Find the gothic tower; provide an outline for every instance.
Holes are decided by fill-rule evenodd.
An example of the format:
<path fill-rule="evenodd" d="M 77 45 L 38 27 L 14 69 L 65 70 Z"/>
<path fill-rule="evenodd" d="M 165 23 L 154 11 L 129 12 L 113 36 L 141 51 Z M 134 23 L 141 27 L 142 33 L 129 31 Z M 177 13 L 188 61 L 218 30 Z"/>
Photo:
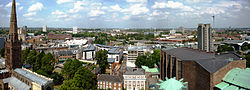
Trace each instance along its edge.
<path fill-rule="evenodd" d="M 9 38 L 5 44 L 5 63 L 6 69 L 11 70 L 15 69 L 16 68 L 20 68 L 22 67 L 21 58 L 21 43 L 18 39 L 18 35 L 17 30 L 18 29 L 17 24 L 16 9 L 15 0 L 13 0 L 12 5 L 12 7 L 10 21 Z"/>

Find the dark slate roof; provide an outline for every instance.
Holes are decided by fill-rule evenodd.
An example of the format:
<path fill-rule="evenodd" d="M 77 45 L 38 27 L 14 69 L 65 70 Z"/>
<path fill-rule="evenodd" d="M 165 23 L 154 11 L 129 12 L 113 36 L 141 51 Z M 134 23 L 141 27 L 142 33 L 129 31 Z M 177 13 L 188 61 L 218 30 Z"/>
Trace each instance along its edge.
<path fill-rule="evenodd" d="M 138 68 L 126 67 L 126 73 L 125 71 L 124 75 L 145 75 L 145 70 L 141 68 Z"/>
<path fill-rule="evenodd" d="M 13 71 L 25 77 L 26 78 L 30 79 L 30 80 L 39 84 L 42 85 L 42 86 L 47 84 L 48 83 L 52 82 L 53 81 L 46 78 L 36 75 L 38 74 L 32 73 L 29 71 L 19 68 L 18 68 Z"/>
<path fill-rule="evenodd" d="M 111 54 L 120 54 L 120 48 L 112 48 L 108 50 L 108 53 Z"/>
<path fill-rule="evenodd" d="M 70 51 L 60 51 L 58 52 L 60 56 L 66 56 L 73 55 L 73 52 L 69 50 Z"/>
<path fill-rule="evenodd" d="M 108 63 L 114 63 L 115 62 L 115 58 L 109 58 L 107 59 Z"/>
<path fill-rule="evenodd" d="M 238 55 L 233 53 L 229 53 L 218 55 L 213 54 L 215 53 L 209 53 L 197 50 L 186 48 L 176 48 L 174 49 L 166 50 L 167 54 L 171 55 L 175 57 L 181 61 L 188 61 L 188 60 L 197 62 L 198 64 L 208 71 L 208 72 L 213 73 L 217 71 L 229 63 L 230 63 L 230 60 L 241 60 L 241 57 Z"/>
<path fill-rule="evenodd" d="M 96 49 L 97 48 L 93 45 L 92 44 L 88 45 L 85 49 L 84 47 L 83 51 L 95 51 Z"/>
<path fill-rule="evenodd" d="M 3 80 L 4 83 L 7 83 L 12 86 L 17 90 L 29 90 L 32 88 L 23 82 L 19 80 L 15 77 L 11 76 L 13 77 L 11 77 L 4 79 Z"/>
<path fill-rule="evenodd" d="M 99 74 L 97 77 L 98 82 L 99 81 L 103 81 L 114 82 L 123 82 L 123 77 L 121 76 L 115 75 L 103 74 Z"/>

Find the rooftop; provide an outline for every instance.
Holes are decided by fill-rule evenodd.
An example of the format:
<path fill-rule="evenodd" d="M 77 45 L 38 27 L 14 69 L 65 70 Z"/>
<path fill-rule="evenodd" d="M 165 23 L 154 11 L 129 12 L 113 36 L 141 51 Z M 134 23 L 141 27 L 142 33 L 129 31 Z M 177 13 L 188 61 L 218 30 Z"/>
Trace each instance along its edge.
<path fill-rule="evenodd" d="M 125 71 L 124 75 L 145 75 L 145 70 L 141 68 L 138 68 L 126 67 L 126 73 Z"/>
<path fill-rule="evenodd" d="M 92 44 L 89 44 L 85 49 L 84 47 L 83 51 L 95 51 L 96 47 Z"/>
<path fill-rule="evenodd" d="M 120 48 L 112 48 L 108 50 L 108 53 L 111 54 L 120 54 Z"/>
<path fill-rule="evenodd" d="M 152 49 L 152 46 L 129 46 L 128 49 L 128 51 L 141 50 L 148 49 Z"/>
<path fill-rule="evenodd" d="M 99 81 L 103 81 L 114 82 L 123 82 L 123 78 L 124 77 L 115 75 L 103 74 L 99 74 L 97 77 L 98 82 Z"/>
<path fill-rule="evenodd" d="M 73 52 L 69 50 L 67 51 L 58 51 L 58 53 L 60 56 L 64 56 L 73 55 Z"/>
<path fill-rule="evenodd" d="M 184 61 L 194 61 L 196 62 L 206 69 L 208 72 L 213 73 L 215 72 L 229 63 L 233 60 L 241 60 L 242 58 L 238 55 L 234 53 L 229 53 L 218 55 L 213 54 L 215 53 L 209 53 L 193 49 L 185 48 L 177 48 L 173 49 L 166 50 L 166 52 L 170 55 L 171 55 L 175 57 L 179 60 Z"/>
<path fill-rule="evenodd" d="M 46 85 L 48 83 L 54 81 L 51 79 L 47 78 L 43 76 L 41 76 L 33 72 L 19 68 L 18 68 L 13 71 L 25 77 L 26 78 L 30 79 L 32 81 L 41 85 Z"/>
<path fill-rule="evenodd" d="M 4 79 L 3 78 L 3 83 L 7 83 L 14 87 L 16 90 L 29 90 L 32 88 L 23 82 L 19 80 L 15 77 L 11 76 L 13 77 L 11 77 Z"/>

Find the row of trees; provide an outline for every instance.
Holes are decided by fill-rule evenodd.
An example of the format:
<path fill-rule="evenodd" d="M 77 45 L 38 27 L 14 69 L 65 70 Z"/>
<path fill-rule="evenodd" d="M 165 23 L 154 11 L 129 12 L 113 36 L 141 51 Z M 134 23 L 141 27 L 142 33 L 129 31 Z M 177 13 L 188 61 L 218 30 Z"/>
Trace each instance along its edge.
<path fill-rule="evenodd" d="M 147 66 L 150 68 L 154 68 L 156 64 L 158 64 L 159 61 L 160 63 L 160 50 L 158 49 L 154 49 L 154 52 L 152 54 L 148 53 L 147 53 L 143 55 L 138 56 L 135 63 L 136 66 L 141 67 L 142 65 Z"/>
<path fill-rule="evenodd" d="M 218 54 L 219 53 L 229 51 L 234 51 L 234 48 L 233 47 L 226 44 L 224 45 L 219 45 L 217 49 Z"/>
<path fill-rule="evenodd" d="M 55 62 L 54 56 L 50 53 L 46 54 L 44 52 L 38 53 L 34 50 L 31 50 L 27 49 L 22 51 L 22 56 L 21 60 L 23 64 L 29 64 L 31 66 L 31 70 L 39 74 L 43 75 L 47 77 L 53 78 L 55 86 L 56 85 L 61 84 L 63 81 L 63 77 L 59 73 L 53 72 L 54 68 Z"/>
<path fill-rule="evenodd" d="M 96 75 L 91 72 L 87 67 L 82 66 L 83 63 L 76 59 L 72 60 L 73 59 L 68 59 L 64 65 L 64 68 L 62 69 L 62 73 L 64 77 L 65 80 L 59 89 L 60 90 L 96 90 L 97 88 L 96 83 L 97 85 L 97 79 Z"/>

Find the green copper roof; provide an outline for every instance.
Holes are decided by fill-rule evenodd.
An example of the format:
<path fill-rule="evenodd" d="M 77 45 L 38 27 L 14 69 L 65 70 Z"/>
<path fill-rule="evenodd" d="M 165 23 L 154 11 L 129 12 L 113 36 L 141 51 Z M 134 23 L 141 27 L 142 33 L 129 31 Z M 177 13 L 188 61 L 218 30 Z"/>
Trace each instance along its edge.
<path fill-rule="evenodd" d="M 158 89 L 163 90 L 181 90 L 186 87 L 183 85 L 188 83 L 187 82 L 183 83 L 182 80 L 184 79 L 179 80 L 179 81 L 174 78 L 170 78 L 172 79 L 169 79 L 165 81 L 159 80 L 161 83 L 160 84 L 156 84 L 160 86 L 160 88 Z"/>
<path fill-rule="evenodd" d="M 230 85 L 232 86 L 227 87 L 224 89 L 222 90 L 239 90 L 239 87 L 234 86 Z"/>
<path fill-rule="evenodd" d="M 159 69 L 157 68 L 150 68 L 146 66 L 142 66 L 143 69 L 147 72 L 159 72 Z"/>
<path fill-rule="evenodd" d="M 230 70 L 223 79 L 223 81 L 228 82 L 236 86 L 244 87 L 245 88 L 250 89 L 250 77 L 249 79 L 250 75 L 250 68 L 245 69 L 235 68 L 231 70 Z"/>
<path fill-rule="evenodd" d="M 218 84 L 214 87 L 220 88 L 222 90 L 229 86 L 230 85 L 224 82 L 222 82 Z"/>

